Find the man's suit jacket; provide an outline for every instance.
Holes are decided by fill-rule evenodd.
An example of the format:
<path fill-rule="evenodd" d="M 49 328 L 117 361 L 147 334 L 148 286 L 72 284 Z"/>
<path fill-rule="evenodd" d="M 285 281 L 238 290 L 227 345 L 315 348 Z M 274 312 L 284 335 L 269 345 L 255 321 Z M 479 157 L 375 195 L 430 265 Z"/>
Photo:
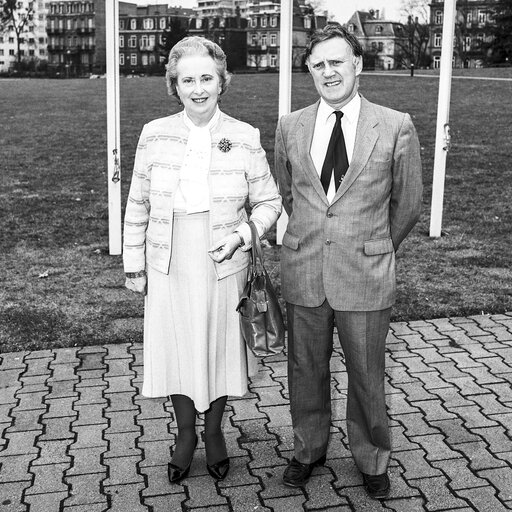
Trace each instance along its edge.
<path fill-rule="evenodd" d="M 394 304 L 396 291 L 395 270 L 395 252 L 419 218 L 422 199 L 422 178 L 419 140 L 410 116 L 372 103 L 362 98 L 353 155 L 348 171 L 331 204 L 327 199 L 310 155 L 318 103 L 282 117 L 276 130 L 275 169 L 285 209 L 290 217 L 282 243 L 281 258 L 282 295 L 287 302 L 308 307 L 317 307 L 327 299 L 333 309 L 343 311 L 371 311 L 385 309 Z"/>

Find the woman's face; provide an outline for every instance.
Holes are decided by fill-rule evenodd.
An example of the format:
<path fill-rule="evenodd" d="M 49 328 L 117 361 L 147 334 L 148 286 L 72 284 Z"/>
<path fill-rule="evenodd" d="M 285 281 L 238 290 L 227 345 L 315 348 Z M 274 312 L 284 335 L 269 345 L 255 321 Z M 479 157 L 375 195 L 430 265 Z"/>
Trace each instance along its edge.
<path fill-rule="evenodd" d="M 176 69 L 177 73 L 176 89 L 179 97 L 184 106 L 186 113 L 197 126 L 205 126 L 212 117 L 216 109 L 221 90 L 221 86 L 216 65 L 213 59 L 209 56 L 192 55 L 183 57 L 178 61 Z"/>

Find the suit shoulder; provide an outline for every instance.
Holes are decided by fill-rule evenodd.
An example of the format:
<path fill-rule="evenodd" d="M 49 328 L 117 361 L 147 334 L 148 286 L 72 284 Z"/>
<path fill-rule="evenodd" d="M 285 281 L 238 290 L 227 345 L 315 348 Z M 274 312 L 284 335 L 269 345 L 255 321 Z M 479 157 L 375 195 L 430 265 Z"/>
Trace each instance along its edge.
<path fill-rule="evenodd" d="M 381 105 L 367 101 L 366 102 L 368 107 L 372 109 L 375 116 L 380 119 L 392 123 L 397 123 L 401 124 L 406 116 L 410 115 L 409 114 Z"/>

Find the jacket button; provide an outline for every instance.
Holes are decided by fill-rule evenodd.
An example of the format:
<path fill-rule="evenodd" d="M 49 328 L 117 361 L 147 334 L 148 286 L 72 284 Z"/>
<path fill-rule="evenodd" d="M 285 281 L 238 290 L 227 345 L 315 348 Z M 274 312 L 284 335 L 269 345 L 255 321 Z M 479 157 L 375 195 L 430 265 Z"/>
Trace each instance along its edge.
<path fill-rule="evenodd" d="M 327 215 L 328 218 L 331 218 L 335 215 L 331 212 L 328 212 Z"/>
<path fill-rule="evenodd" d="M 326 245 L 330 245 L 331 244 L 331 240 L 327 239 L 325 242 Z"/>

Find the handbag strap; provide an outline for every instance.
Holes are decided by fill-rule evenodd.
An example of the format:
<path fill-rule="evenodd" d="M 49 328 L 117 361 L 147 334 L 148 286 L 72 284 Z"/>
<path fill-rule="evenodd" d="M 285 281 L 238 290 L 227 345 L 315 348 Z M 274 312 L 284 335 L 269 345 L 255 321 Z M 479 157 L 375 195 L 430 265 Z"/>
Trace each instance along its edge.
<path fill-rule="evenodd" d="M 252 256 L 252 260 L 251 263 L 254 270 L 258 264 L 258 259 L 263 270 L 264 268 L 264 262 L 263 253 L 258 233 L 255 224 L 250 220 L 248 223 L 251 230 L 252 246 L 251 252 Z"/>

